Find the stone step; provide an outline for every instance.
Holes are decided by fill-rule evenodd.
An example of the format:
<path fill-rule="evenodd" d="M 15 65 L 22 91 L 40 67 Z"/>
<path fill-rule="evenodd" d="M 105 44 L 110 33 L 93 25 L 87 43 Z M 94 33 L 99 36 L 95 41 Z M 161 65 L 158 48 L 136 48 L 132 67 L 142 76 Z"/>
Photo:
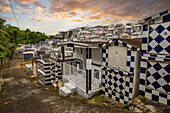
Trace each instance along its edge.
<path fill-rule="evenodd" d="M 76 83 L 72 82 L 74 81 L 69 80 L 69 83 L 74 86 L 76 87 Z"/>
<path fill-rule="evenodd" d="M 59 90 L 59 94 L 63 96 L 67 96 L 67 95 L 71 94 L 71 90 L 70 90 L 65 87 L 60 87 Z"/>
<path fill-rule="evenodd" d="M 76 86 L 71 84 L 72 83 L 65 83 L 64 86 L 65 87 L 70 90 L 71 90 L 71 93 L 74 93 L 76 90 Z"/>

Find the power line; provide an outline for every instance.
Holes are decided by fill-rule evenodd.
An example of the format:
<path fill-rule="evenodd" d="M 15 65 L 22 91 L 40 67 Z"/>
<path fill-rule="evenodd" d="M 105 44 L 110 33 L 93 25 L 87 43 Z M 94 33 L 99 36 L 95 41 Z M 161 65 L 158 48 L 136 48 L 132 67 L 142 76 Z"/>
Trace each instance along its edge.
<path fill-rule="evenodd" d="M 16 16 L 12 5 L 10 0 L 8 0 L 10 3 L 11 8 L 14 15 L 14 17 L 18 26 L 19 30 L 20 29 Z"/>

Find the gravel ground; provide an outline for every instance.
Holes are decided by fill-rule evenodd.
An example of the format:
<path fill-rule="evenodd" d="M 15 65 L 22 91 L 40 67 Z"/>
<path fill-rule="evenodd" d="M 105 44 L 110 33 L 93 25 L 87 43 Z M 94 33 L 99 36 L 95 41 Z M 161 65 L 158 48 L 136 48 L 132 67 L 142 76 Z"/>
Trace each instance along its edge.
<path fill-rule="evenodd" d="M 109 107 L 104 107 L 86 103 L 81 102 L 77 101 L 72 101 L 72 100 L 68 98 L 64 98 L 58 95 L 48 91 L 46 91 L 41 88 L 37 87 L 34 83 L 30 81 L 25 73 L 22 69 L 19 63 L 23 60 L 23 56 L 16 56 L 1 70 L 1 74 L 5 80 L 5 84 L 4 89 L 2 94 L 0 94 L 0 113 L 89 113 L 87 112 L 94 113 L 116 113 L 120 112 L 124 113 L 127 111 L 122 111 L 122 110 Z"/>

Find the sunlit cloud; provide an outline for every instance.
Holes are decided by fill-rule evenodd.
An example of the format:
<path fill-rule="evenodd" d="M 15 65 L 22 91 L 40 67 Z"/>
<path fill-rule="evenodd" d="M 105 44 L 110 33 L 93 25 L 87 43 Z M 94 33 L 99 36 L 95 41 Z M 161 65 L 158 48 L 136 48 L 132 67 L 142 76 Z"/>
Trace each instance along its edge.
<path fill-rule="evenodd" d="M 5 7 L 0 7 L 0 13 L 3 13 L 8 12 L 8 14 L 11 10 L 12 9 L 8 6 L 3 6 Z"/>
<path fill-rule="evenodd" d="M 34 3 L 38 1 L 42 1 L 40 0 L 14 0 L 16 3 L 25 5 L 26 4 Z"/>
<path fill-rule="evenodd" d="M 36 11 L 42 12 L 44 9 L 42 7 L 38 6 L 35 8 L 35 12 Z"/>
<path fill-rule="evenodd" d="M 8 21 L 15 20 L 15 18 L 13 17 L 8 17 L 2 16 L 2 18 Z"/>
<path fill-rule="evenodd" d="M 83 22 L 83 20 L 78 19 L 76 20 L 71 20 L 71 22 Z"/>
<path fill-rule="evenodd" d="M 91 16 L 88 18 L 86 19 L 100 19 L 106 16 L 111 16 L 124 19 L 135 20 L 141 16 L 143 17 L 144 15 L 142 14 L 146 11 L 155 12 L 157 12 L 166 8 L 169 8 L 170 1 L 166 0 L 126 0 L 107 0 L 103 1 L 99 0 L 68 0 L 60 1 L 62 0 L 56 1 L 57 0 L 52 0 L 51 4 L 51 8 L 50 8 L 52 13 L 60 13 L 72 11 L 76 11 L 91 12 L 92 14 L 96 14 L 100 13 L 100 15 Z M 166 3 L 168 2 L 169 4 Z"/>

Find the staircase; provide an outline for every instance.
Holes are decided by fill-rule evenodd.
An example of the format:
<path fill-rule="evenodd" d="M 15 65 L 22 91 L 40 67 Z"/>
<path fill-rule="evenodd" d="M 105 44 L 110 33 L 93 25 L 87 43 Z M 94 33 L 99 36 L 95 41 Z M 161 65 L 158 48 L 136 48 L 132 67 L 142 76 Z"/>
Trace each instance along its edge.
<path fill-rule="evenodd" d="M 75 92 L 76 91 L 76 87 L 75 83 L 74 83 L 70 81 L 68 83 L 64 83 L 64 86 L 59 88 L 59 94 L 63 96 L 66 96 L 70 94 Z"/>

